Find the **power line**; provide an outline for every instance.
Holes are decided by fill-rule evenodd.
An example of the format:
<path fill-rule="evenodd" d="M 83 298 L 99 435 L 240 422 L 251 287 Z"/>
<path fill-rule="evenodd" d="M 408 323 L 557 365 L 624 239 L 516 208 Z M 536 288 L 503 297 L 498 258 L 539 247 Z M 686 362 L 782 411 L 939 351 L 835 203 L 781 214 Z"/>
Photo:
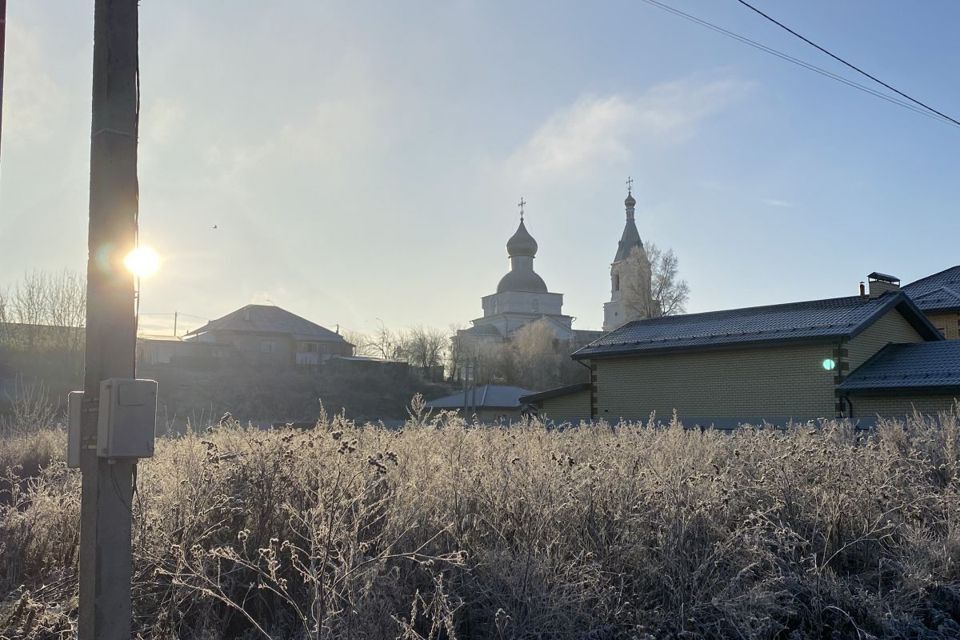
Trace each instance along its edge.
<path fill-rule="evenodd" d="M 687 20 L 709 29 L 788 62 L 804 68 L 890 103 L 896 105 L 945 124 L 952 125 L 951 121 L 914 105 L 807 62 L 707 21 L 655 0 L 644 0 L 644 2 Z"/>
<path fill-rule="evenodd" d="M 712 30 L 791 63 L 797 65 L 888 102 L 945 123 L 950 123 L 928 111 L 859 83 L 775 49 L 768 46 L 670 6 L 656 0 L 643 0 L 647 3 Z"/>
<path fill-rule="evenodd" d="M 810 45 L 855 71 L 914 103 L 955 124 L 960 125 L 959 121 L 901 91 L 842 58 L 816 43 L 750 4 L 744 0 L 736 0 L 741 4 Z"/>

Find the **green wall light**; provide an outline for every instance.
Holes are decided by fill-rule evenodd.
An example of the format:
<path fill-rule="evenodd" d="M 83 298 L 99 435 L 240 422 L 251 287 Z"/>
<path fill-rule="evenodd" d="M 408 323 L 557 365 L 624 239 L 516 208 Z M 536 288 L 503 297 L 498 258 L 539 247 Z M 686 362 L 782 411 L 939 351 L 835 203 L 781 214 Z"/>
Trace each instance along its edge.
<path fill-rule="evenodd" d="M 827 358 L 822 361 L 822 366 L 824 370 L 831 371 L 835 369 L 837 364 L 836 361 L 831 358 Z"/>

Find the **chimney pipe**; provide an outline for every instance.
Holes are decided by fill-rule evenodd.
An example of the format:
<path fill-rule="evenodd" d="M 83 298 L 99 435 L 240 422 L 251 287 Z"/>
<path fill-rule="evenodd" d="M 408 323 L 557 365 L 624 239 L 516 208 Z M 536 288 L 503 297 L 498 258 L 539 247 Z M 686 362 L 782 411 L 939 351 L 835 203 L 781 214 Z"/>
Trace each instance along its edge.
<path fill-rule="evenodd" d="M 859 293 L 860 297 L 866 297 L 866 290 L 864 282 L 861 281 L 859 284 Z"/>
<path fill-rule="evenodd" d="M 894 276 L 877 272 L 874 272 L 868 275 L 869 293 L 869 298 L 875 298 L 888 292 L 900 290 L 900 279 Z"/>

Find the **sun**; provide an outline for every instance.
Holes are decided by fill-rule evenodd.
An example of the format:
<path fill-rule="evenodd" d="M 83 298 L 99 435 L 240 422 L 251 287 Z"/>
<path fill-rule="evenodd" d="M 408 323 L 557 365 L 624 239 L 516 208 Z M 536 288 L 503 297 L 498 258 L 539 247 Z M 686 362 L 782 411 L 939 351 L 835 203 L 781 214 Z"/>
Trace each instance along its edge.
<path fill-rule="evenodd" d="M 139 278 L 151 276 L 159 270 L 160 258 L 156 251 L 149 247 L 142 246 L 136 248 L 126 255 L 123 261 L 126 268 L 135 276 Z"/>

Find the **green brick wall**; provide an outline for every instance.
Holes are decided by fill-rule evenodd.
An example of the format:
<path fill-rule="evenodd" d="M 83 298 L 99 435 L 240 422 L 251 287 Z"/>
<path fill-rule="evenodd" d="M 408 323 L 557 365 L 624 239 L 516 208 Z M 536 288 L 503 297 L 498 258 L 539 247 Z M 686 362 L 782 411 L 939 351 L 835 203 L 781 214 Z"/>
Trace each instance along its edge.
<path fill-rule="evenodd" d="M 854 410 L 854 416 L 862 418 L 879 416 L 892 417 L 900 417 L 912 414 L 915 409 L 923 414 L 936 415 L 941 412 L 950 411 L 956 400 L 955 396 L 945 395 L 918 395 L 911 396 L 854 395 L 850 397 Z"/>
<path fill-rule="evenodd" d="M 845 345 L 848 352 L 849 371 L 851 372 L 857 368 L 886 345 L 892 343 L 903 343 L 920 342 L 924 340 L 917 332 L 897 310 L 891 310 L 873 324 L 851 340 Z"/>
<path fill-rule="evenodd" d="M 822 360 L 832 357 L 836 342 L 813 345 L 761 347 L 703 352 L 685 352 L 612 359 L 597 359 L 597 417 L 613 422 L 620 419 L 645 420 L 655 410 L 659 419 L 669 420 L 675 408 L 682 420 L 740 419 L 744 420 L 830 417 L 835 415 L 834 373 L 823 369 Z"/>
<path fill-rule="evenodd" d="M 544 400 L 540 412 L 545 419 L 552 420 L 558 423 L 566 422 L 577 423 L 582 420 L 590 421 L 590 390 L 585 390 L 579 392 Z"/>

